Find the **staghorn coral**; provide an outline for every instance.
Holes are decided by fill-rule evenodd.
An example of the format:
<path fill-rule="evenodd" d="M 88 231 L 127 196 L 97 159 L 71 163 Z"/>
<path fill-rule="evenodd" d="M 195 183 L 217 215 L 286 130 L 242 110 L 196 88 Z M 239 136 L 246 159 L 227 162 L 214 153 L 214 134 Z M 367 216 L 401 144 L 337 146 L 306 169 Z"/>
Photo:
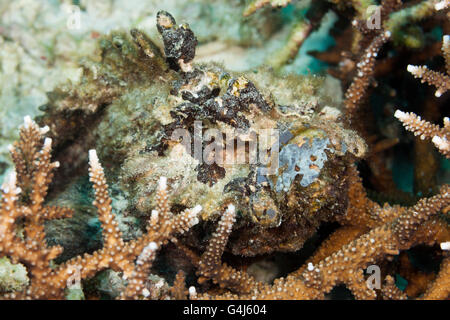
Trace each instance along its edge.
<path fill-rule="evenodd" d="M 408 71 L 412 74 L 417 78 L 421 79 L 421 83 L 425 82 L 436 87 L 437 89 L 435 93 L 435 97 L 440 97 L 450 89 L 450 76 L 428 69 L 427 66 L 418 66 L 408 65 Z M 446 71 L 448 75 L 450 72 L 450 36 L 448 35 L 443 36 L 442 52 L 445 59 L 446 67 Z"/>
<path fill-rule="evenodd" d="M 374 39 L 364 53 L 361 60 L 357 65 L 357 74 L 349 88 L 347 90 L 345 95 L 346 99 L 345 101 L 346 111 L 349 115 L 354 114 L 356 109 L 359 107 L 362 101 L 366 96 L 366 92 L 370 83 L 370 79 L 374 73 L 375 60 L 382 45 L 387 42 L 391 35 L 390 31 L 386 31 Z"/>
<path fill-rule="evenodd" d="M 382 293 L 384 299 L 387 300 L 406 300 L 407 296 L 395 285 L 395 281 L 393 277 L 391 276 L 387 276 L 385 280 L 386 284 L 383 286 Z"/>
<path fill-rule="evenodd" d="M 442 154 L 449 158 L 450 156 L 450 142 L 449 144 L 450 136 L 450 122 L 448 117 L 444 118 L 444 127 L 442 128 L 427 121 L 422 119 L 418 116 L 413 113 L 407 113 L 397 110 L 395 113 L 395 117 L 397 117 L 403 124 L 407 130 L 413 132 L 415 136 L 420 136 L 421 140 L 427 139 L 431 139 L 434 144 Z"/>
<path fill-rule="evenodd" d="M 228 213 L 223 216 L 215 234 L 208 247 L 201 257 L 197 257 L 190 249 L 182 248 L 198 267 L 201 282 L 209 278 L 223 287 L 230 289 L 228 293 L 216 295 L 207 293 L 197 294 L 196 299 L 313 299 L 321 298 L 337 284 L 344 283 L 352 292 L 357 299 L 373 299 L 377 297 L 376 292 L 366 282 L 363 271 L 369 265 L 421 243 L 431 244 L 446 241 L 450 236 L 448 224 L 435 216 L 450 205 L 449 185 L 442 187 L 439 194 L 430 198 L 420 200 L 417 204 L 409 208 L 393 207 L 386 204 L 382 207 L 374 204 L 377 213 L 369 207 L 359 213 L 366 217 L 366 223 L 356 222 L 349 218 L 347 223 L 355 223 L 354 228 L 366 228 L 370 231 L 351 231 L 343 227 L 342 234 L 340 229 L 325 242 L 305 265 L 285 278 L 279 278 L 271 285 L 259 282 L 242 272 L 221 263 L 221 257 L 225 243 L 231 231 L 234 218 L 233 207 L 229 208 Z M 440 275 L 423 298 L 437 298 L 442 299 L 448 297 L 447 274 L 447 259 L 443 263 Z M 406 297 L 393 283 L 392 277 L 388 276 L 381 294 L 386 299 L 405 299 Z M 349 203 L 349 209 L 363 201 L 367 202 L 365 195 L 360 194 L 360 188 L 355 189 L 355 203 Z M 355 175 L 357 171 L 352 171 L 351 176 Z M 347 211 L 352 215 L 353 210 Z"/>
<path fill-rule="evenodd" d="M 443 261 L 441 267 L 440 271 L 437 277 L 429 287 L 421 299 L 428 300 L 435 300 L 448 299 L 450 292 L 450 281 L 449 283 L 450 276 L 449 274 L 450 270 L 450 260 L 448 256 L 446 256 Z"/>
<path fill-rule="evenodd" d="M 425 120 L 413 113 L 406 113 L 396 109 L 394 116 L 400 120 L 408 131 L 413 132 L 415 136 L 420 136 L 421 140 L 430 139 L 436 147 L 445 157 L 450 158 L 450 121 L 448 117 L 443 119 L 444 124 L 443 129 Z M 438 89 L 435 94 L 436 97 L 439 97 L 447 91 L 450 85 L 450 78 L 446 75 L 430 70 L 425 66 L 418 67 L 410 65 L 408 65 L 408 71 L 412 73 L 417 78 L 421 78 L 423 82 L 436 86 Z M 446 65 L 447 73 L 450 71 L 450 51 L 449 36 L 447 35 L 443 37 L 442 50 Z"/>
<path fill-rule="evenodd" d="M 2 186 L 2 203 L 0 209 L 0 254 L 11 258 L 14 263 L 20 262 L 25 265 L 30 278 L 29 285 L 21 291 L 4 294 L 5 298 L 27 299 L 60 298 L 64 297 L 64 289 L 72 283 L 91 277 L 103 269 L 109 268 L 122 272 L 128 283 L 120 298 L 132 298 L 145 297 L 149 295 L 145 280 L 157 249 L 172 239 L 175 234 L 183 233 L 198 222 L 197 216 L 201 207 L 186 210 L 174 217 L 169 211 L 166 180 L 161 178 L 157 194 L 158 201 L 145 235 L 140 238 L 124 243 L 113 213 L 104 174 L 95 150 L 89 151 L 90 179 L 94 186 L 96 199 L 93 204 L 97 208 L 103 231 L 103 248 L 93 253 L 75 257 L 53 268 L 51 263 L 64 249 L 59 246 L 48 246 L 45 239 L 44 220 L 59 219 L 72 215 L 72 211 L 68 208 L 46 206 L 44 203 L 48 187 L 53 177 L 52 170 L 59 166 L 58 162 L 50 162 L 51 152 L 51 138 L 46 138 L 41 144 L 42 136 L 49 128 L 40 128 L 27 116 L 24 125 L 21 129 L 20 139 L 11 149 L 12 158 L 16 165 L 16 170 Z M 17 231 L 19 219 L 23 225 L 22 235 Z"/>

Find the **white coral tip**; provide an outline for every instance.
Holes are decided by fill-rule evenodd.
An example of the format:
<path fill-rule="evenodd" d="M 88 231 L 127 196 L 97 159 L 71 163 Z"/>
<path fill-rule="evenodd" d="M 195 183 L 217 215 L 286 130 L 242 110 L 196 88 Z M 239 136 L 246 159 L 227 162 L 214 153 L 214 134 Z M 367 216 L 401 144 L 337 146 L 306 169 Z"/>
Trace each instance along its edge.
<path fill-rule="evenodd" d="M 231 213 L 235 213 L 235 206 L 233 204 L 229 204 L 228 207 L 228 209 L 227 210 Z"/>
<path fill-rule="evenodd" d="M 146 288 L 145 287 L 142 291 L 143 296 L 146 298 L 149 296 L 150 296 L 150 291 Z"/>
<path fill-rule="evenodd" d="M 40 131 L 39 129 L 41 135 L 43 135 L 47 133 L 50 129 L 48 126 L 45 126 L 41 128 L 40 127 Z"/>
<path fill-rule="evenodd" d="M 407 113 L 404 112 L 400 110 L 396 110 L 394 114 L 394 117 L 398 118 L 399 120 L 403 120 L 407 118 Z"/>
<path fill-rule="evenodd" d="M 90 151 L 89 149 L 89 162 L 92 168 L 99 168 L 100 166 L 99 159 L 98 157 L 95 149 L 91 149 Z"/>
<path fill-rule="evenodd" d="M 158 245 L 154 242 L 150 242 L 148 246 L 149 249 L 153 251 L 156 251 L 158 249 Z"/>
<path fill-rule="evenodd" d="M 448 242 L 444 242 L 440 244 L 442 250 L 450 250 L 450 241 L 446 241 Z"/>
<path fill-rule="evenodd" d="M 445 46 L 448 46 L 450 43 L 450 35 L 444 35 L 443 38 L 443 42 Z"/>
<path fill-rule="evenodd" d="M 196 290 L 197 289 L 193 286 L 192 286 L 188 288 L 189 292 L 189 296 L 191 297 L 195 297 L 197 293 Z"/>
<path fill-rule="evenodd" d="M 450 144 L 448 140 L 439 136 L 435 136 L 432 138 L 432 142 L 441 150 L 450 150 Z"/>
<path fill-rule="evenodd" d="M 12 192 L 16 194 L 20 193 L 20 188 L 16 188 L 17 179 L 17 175 L 15 171 L 13 171 L 6 177 L 4 182 L 1 187 L 2 191 L 6 194 L 7 193 Z"/>
<path fill-rule="evenodd" d="M 440 11 L 438 10 L 442 10 L 449 6 L 449 1 L 445 0 L 441 1 L 435 4 L 435 10 Z"/>
<path fill-rule="evenodd" d="M 159 216 L 159 214 L 157 210 L 152 210 L 150 220 L 152 225 L 156 224 L 158 220 Z"/>
<path fill-rule="evenodd" d="M 51 148 L 52 143 L 52 139 L 47 137 L 46 139 L 45 137 L 43 148 L 44 150 L 49 151 Z"/>
<path fill-rule="evenodd" d="M 416 72 L 419 68 L 420 67 L 416 66 L 409 64 L 407 67 L 407 71 L 411 73 L 412 73 Z"/>
<path fill-rule="evenodd" d="M 159 180 L 159 189 L 162 190 L 166 190 L 167 188 L 167 178 L 163 176 L 161 176 Z"/>
<path fill-rule="evenodd" d="M 192 210 L 192 212 L 195 216 L 196 215 L 202 210 L 202 206 L 200 205 L 195 206 Z"/>
<path fill-rule="evenodd" d="M 24 117 L 24 127 L 27 128 L 28 128 L 33 125 L 33 122 L 30 116 L 28 115 Z"/>
<path fill-rule="evenodd" d="M 158 245 L 154 242 L 150 242 L 142 251 L 140 255 L 138 257 L 135 264 L 142 265 L 152 257 L 154 252 L 158 249 Z"/>
<path fill-rule="evenodd" d="M 92 161 L 98 161 L 98 157 L 95 149 L 91 149 L 90 151 L 89 149 L 89 160 Z"/>

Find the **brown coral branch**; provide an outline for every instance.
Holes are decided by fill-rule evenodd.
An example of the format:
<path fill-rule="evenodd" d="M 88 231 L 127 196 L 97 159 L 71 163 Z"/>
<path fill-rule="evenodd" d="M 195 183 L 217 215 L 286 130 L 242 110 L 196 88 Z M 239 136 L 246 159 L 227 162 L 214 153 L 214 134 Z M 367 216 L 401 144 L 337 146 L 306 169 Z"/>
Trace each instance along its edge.
<path fill-rule="evenodd" d="M 176 277 L 173 285 L 171 289 L 170 288 L 171 294 L 176 300 L 185 300 L 187 299 L 188 291 L 186 288 L 185 280 L 185 276 L 184 272 L 180 270 L 176 275 Z"/>
<path fill-rule="evenodd" d="M 376 37 L 365 51 L 360 61 L 357 65 L 357 74 L 352 83 L 346 92 L 345 97 L 345 102 L 346 112 L 349 114 L 353 114 L 357 108 L 358 108 L 365 96 L 370 83 L 370 78 L 373 76 L 375 63 L 378 52 L 382 46 L 390 37 L 390 32 L 386 31 Z"/>
<path fill-rule="evenodd" d="M 450 77 L 442 73 L 428 69 L 427 66 L 418 66 L 408 65 L 407 69 L 410 73 L 414 75 L 415 78 L 421 79 L 421 83 L 427 83 L 436 87 L 437 89 L 434 96 L 439 97 L 443 95 L 446 91 L 450 89 Z"/>
<path fill-rule="evenodd" d="M 450 74 L 450 35 L 444 35 L 443 39 L 442 48 L 442 54 L 445 60 L 446 66 L 446 70 L 447 74 Z"/>
<path fill-rule="evenodd" d="M 199 266 L 199 273 L 207 277 L 211 277 L 211 275 L 221 263 L 221 257 L 225 248 L 228 238 L 232 228 L 235 221 L 235 207 L 230 204 L 219 222 L 216 232 L 213 235 L 206 250 L 203 254 L 200 261 Z"/>
<path fill-rule="evenodd" d="M 65 288 L 73 283 L 92 276 L 99 271 L 108 268 L 122 272 L 130 281 L 121 298 L 133 298 L 148 297 L 150 293 L 145 284 L 157 248 L 171 240 L 176 234 L 185 232 L 198 222 L 199 205 L 174 216 L 169 211 L 169 207 L 165 179 L 163 178 L 158 192 L 157 207 L 163 214 L 158 217 L 153 216 L 148 232 L 139 238 L 125 243 L 112 210 L 106 179 L 95 150 L 89 151 L 89 174 L 95 190 L 95 199 L 93 203 L 97 208 L 103 231 L 103 248 L 93 253 L 75 257 L 55 268 L 51 267 L 52 260 L 62 253 L 63 248 L 59 246 L 48 247 L 45 239 L 44 220 L 62 218 L 73 213 L 70 209 L 57 207 L 46 207 L 44 202 L 48 187 L 52 177 L 52 171 L 59 164 L 51 161 L 51 139 L 46 138 L 41 144 L 41 137 L 47 130 L 40 128 L 26 116 L 20 139 L 11 149 L 12 155 L 17 164 L 16 169 L 5 182 L 1 189 L 2 199 L 0 210 L 0 256 L 9 256 L 13 262 L 21 262 L 27 267 L 30 277 L 30 284 L 23 292 L 6 294 L 4 298 L 63 298 Z M 24 235 L 22 240 L 16 233 L 16 223 L 19 218 L 24 219 Z M 29 190 L 26 195 L 17 184 Z M 17 183 L 17 178 L 24 179 Z M 21 194 L 24 199 L 18 199 Z"/>
<path fill-rule="evenodd" d="M 381 291 L 384 300 L 406 300 L 407 298 L 406 294 L 401 291 L 395 284 L 395 279 L 391 276 L 387 276 L 385 279 L 385 283 Z"/>
<path fill-rule="evenodd" d="M 309 258 L 303 266 L 294 272 L 289 275 L 291 276 L 298 277 L 310 266 L 318 263 L 334 253 L 338 251 L 345 245 L 349 243 L 357 238 L 366 232 L 366 228 L 363 228 L 355 226 L 343 226 L 330 235 L 320 246 L 315 252 L 312 257 Z"/>
<path fill-rule="evenodd" d="M 112 249 L 115 248 L 118 250 L 123 247 L 124 243 L 122 239 L 122 234 L 118 227 L 118 225 L 112 213 L 111 200 L 109 196 L 107 188 L 108 188 L 104 175 L 103 169 L 100 164 L 95 150 L 89 150 L 89 162 L 90 166 L 89 171 L 90 180 L 93 184 L 93 188 L 95 189 L 95 200 L 92 204 L 97 207 L 99 219 L 102 224 L 103 230 L 102 234 L 103 238 L 103 247 Z"/>
<path fill-rule="evenodd" d="M 448 255 L 447 255 L 441 265 L 440 272 L 435 280 L 425 293 L 421 299 L 428 300 L 442 300 L 450 298 L 450 259 Z"/>
<path fill-rule="evenodd" d="M 407 130 L 413 132 L 415 136 L 419 136 L 423 140 L 427 139 L 431 139 L 434 144 L 440 152 L 448 158 L 450 157 L 450 121 L 448 117 L 444 118 L 444 124 L 443 128 L 433 124 L 425 120 L 413 113 L 407 113 L 397 110 L 394 115 L 397 118 L 401 121 Z"/>
<path fill-rule="evenodd" d="M 142 251 L 138 257 L 136 261 L 136 266 L 132 272 L 130 277 L 128 280 L 128 284 L 124 292 L 122 292 L 121 299 L 138 299 L 142 297 L 146 298 L 150 295 L 150 291 L 145 287 L 145 283 L 148 277 L 149 272 L 153 262 L 156 256 L 156 250 L 159 248 L 155 242 L 150 242 Z"/>
<path fill-rule="evenodd" d="M 257 282 L 254 278 L 243 272 L 235 270 L 225 264 L 222 264 L 221 259 L 223 253 L 234 223 L 235 221 L 235 209 L 234 205 L 230 204 L 219 222 L 217 229 L 209 243 L 207 248 L 199 260 L 198 267 L 199 283 L 204 283 L 207 279 L 211 279 L 222 287 L 228 288 L 240 293 L 248 293 L 259 288 L 262 284 Z"/>
<path fill-rule="evenodd" d="M 421 79 L 422 83 L 427 83 L 437 88 L 435 95 L 436 97 L 440 97 L 450 89 L 450 76 L 447 74 L 450 74 L 450 35 L 444 35 L 442 43 L 442 53 L 445 60 L 446 66 L 447 75 L 436 71 L 431 70 L 426 66 L 420 66 L 408 65 L 407 70 L 416 78 Z"/>

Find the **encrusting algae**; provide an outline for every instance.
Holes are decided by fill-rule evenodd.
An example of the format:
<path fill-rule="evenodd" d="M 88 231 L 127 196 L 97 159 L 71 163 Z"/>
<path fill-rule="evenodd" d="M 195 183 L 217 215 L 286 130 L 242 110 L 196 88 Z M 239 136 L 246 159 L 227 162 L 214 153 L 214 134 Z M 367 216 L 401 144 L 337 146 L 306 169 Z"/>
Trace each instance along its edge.
<path fill-rule="evenodd" d="M 367 94 L 379 50 L 392 36 L 391 30 L 381 29 L 362 49 L 356 75 L 346 94 L 345 106 L 336 105 L 320 91 L 323 79 L 312 76 L 282 76 L 266 67 L 245 73 L 230 72 L 218 64 L 194 64 L 197 40 L 188 24 L 177 25 L 170 13 L 159 11 L 155 20 L 164 46 L 162 50 L 142 31 L 133 28 L 130 33 L 116 32 L 100 38 L 97 58 L 82 61 L 83 74 L 79 83 L 66 83 L 48 94 L 49 102 L 41 108 L 46 113 L 36 120 L 42 128 L 27 116 L 20 130 L 20 139 L 10 149 L 16 169 L 3 184 L 0 212 L 0 255 L 26 267 L 29 281 L 19 288 L 7 288 L 1 297 L 8 299 L 63 299 L 72 288 L 80 288 L 101 271 L 110 269 L 119 274 L 123 284 L 116 297 L 120 299 L 324 299 L 336 286 L 344 284 L 356 299 L 407 299 L 408 295 L 396 286 L 393 273 L 386 267 L 382 288 L 369 287 L 364 270 L 374 264 L 384 265 L 402 252 L 419 245 L 441 245 L 443 258 L 440 272 L 421 293 L 409 298 L 444 299 L 449 298 L 448 215 L 450 204 L 449 185 L 443 185 L 437 194 L 420 200 L 410 207 L 377 203 L 368 198 L 355 162 L 369 154 L 364 133 L 351 127 L 357 120 L 360 106 Z M 46 241 L 46 221 L 77 215 L 74 209 L 51 205 L 46 201 L 50 189 L 51 203 L 57 203 L 57 189 L 64 189 L 74 177 L 83 176 L 89 159 L 89 179 L 95 191 L 94 202 L 101 227 L 102 247 L 56 263 L 64 248 Z M 251 257 L 275 253 L 299 251 L 324 223 L 339 225 L 301 267 L 269 283 L 260 281 L 245 270 L 225 261 L 224 253 L 239 257 Z M 196 284 L 186 289 L 186 262 L 182 262 L 174 281 L 153 279 L 154 266 L 162 247 L 173 247 L 195 270 Z M 131 240 L 124 240 L 107 180 L 128 197 L 125 212 L 144 222 L 145 228 Z M 395 115 L 413 131 L 431 139 L 441 153 L 448 157 L 448 117 L 444 121 L 444 129 L 434 127 L 398 110 Z M 247 16 L 264 5 L 285 6 L 289 1 L 254 1 L 246 12 Z M 399 7 L 392 1 L 386 1 L 386 16 Z M 448 59 L 448 36 L 444 36 L 444 57 Z M 440 96 L 449 77 L 442 75 L 444 84 L 437 85 Z M 436 85 L 436 81 L 420 74 L 427 82 Z"/>

